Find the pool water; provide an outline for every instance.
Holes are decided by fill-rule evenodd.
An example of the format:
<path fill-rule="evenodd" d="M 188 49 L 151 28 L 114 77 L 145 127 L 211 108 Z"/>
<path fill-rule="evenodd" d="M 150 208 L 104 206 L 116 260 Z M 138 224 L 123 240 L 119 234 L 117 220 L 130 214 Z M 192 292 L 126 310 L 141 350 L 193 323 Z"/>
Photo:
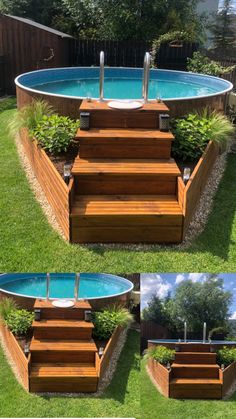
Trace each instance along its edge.
<path fill-rule="evenodd" d="M 158 80 L 156 79 L 149 82 L 149 99 L 155 99 L 158 97 L 162 99 L 167 99 L 172 98 L 174 93 L 175 98 L 198 96 L 202 96 L 216 93 L 218 89 L 207 86 L 203 86 L 197 83 L 193 83 L 174 80 Z M 99 97 L 99 79 L 87 79 L 67 80 L 45 83 L 32 86 L 33 89 L 49 93 L 59 94 L 77 97 L 77 96 L 88 97 Z M 129 98 L 138 99 L 142 98 L 142 79 L 124 78 L 105 78 L 104 83 L 104 98 L 117 99 L 125 99 Z"/>
<path fill-rule="evenodd" d="M 79 298 L 101 298 L 124 294 L 128 292 L 133 288 L 133 284 L 124 278 L 108 274 L 81 273 L 80 275 L 79 294 Z M 46 297 L 46 274 L 40 274 L 12 274 L 2 275 L 0 279 L 0 288 L 4 291 L 16 294 L 33 297 Z M 75 274 L 53 273 L 55 274 L 50 274 L 50 298 L 74 298 Z"/>

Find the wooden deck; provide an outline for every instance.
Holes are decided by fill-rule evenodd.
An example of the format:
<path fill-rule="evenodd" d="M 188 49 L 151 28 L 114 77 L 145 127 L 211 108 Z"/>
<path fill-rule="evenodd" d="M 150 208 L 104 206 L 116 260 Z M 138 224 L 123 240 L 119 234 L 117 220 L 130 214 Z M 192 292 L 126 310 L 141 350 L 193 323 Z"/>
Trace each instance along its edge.
<path fill-rule="evenodd" d="M 91 102 L 83 101 L 79 111 L 86 111 L 90 113 L 90 131 L 78 131 L 76 138 L 79 143 L 79 154 L 75 160 L 72 169 L 75 193 L 70 215 L 71 235 L 71 240 L 78 243 L 89 242 L 145 242 L 149 243 L 158 242 L 172 243 L 182 241 L 183 217 L 183 212 L 178 200 L 178 179 L 181 174 L 179 169 L 174 160 L 170 158 L 171 144 L 174 138 L 170 132 L 160 132 L 159 127 L 159 113 L 168 112 L 168 108 L 162 103 L 147 103 L 141 109 L 133 111 L 119 111 L 109 108 L 105 102 Z"/>
<path fill-rule="evenodd" d="M 35 308 L 40 308 L 41 312 L 41 317 L 40 321 L 33 321 L 33 328 L 34 334 L 30 345 L 31 363 L 29 379 L 29 387 L 31 392 L 96 392 L 99 378 L 99 370 L 96 363 L 97 352 L 97 348 L 92 338 L 93 323 L 82 320 L 84 317 L 84 311 L 91 308 L 88 302 L 80 301 L 72 308 L 66 309 L 56 308 L 48 301 L 36 300 Z"/>

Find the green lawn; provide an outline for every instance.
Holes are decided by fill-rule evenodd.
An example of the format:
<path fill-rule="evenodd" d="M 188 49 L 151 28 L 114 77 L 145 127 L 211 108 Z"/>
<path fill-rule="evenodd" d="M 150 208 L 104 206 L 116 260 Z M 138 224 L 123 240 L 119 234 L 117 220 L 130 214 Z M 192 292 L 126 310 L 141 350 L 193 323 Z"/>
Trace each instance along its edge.
<path fill-rule="evenodd" d="M 228 400 L 224 401 L 220 400 L 178 400 L 166 398 L 160 394 L 152 383 L 145 369 L 145 364 L 143 361 L 141 364 L 141 415 L 142 419 L 157 419 L 161 418 L 168 419 L 213 419 L 220 419 L 224 418 L 229 419 L 236 417 L 236 393 Z"/>
<path fill-rule="evenodd" d="M 128 250 L 117 246 L 106 246 L 102 245 L 90 246 L 71 245 L 62 240 L 56 232 L 51 228 L 46 219 L 30 188 L 18 158 L 14 141 L 8 136 L 7 124 L 14 114 L 15 109 L 10 109 L 0 112 L 0 182 L 1 186 L 0 199 L 0 235 L 1 239 L 0 254 L 0 271 L 13 271 L 17 272 L 29 271 L 77 271 L 130 272 L 176 272 L 181 271 L 192 272 L 229 272 L 235 270 L 236 262 L 236 219 L 235 215 L 236 199 L 236 189 L 235 185 L 236 173 L 236 159 L 234 155 L 229 156 L 226 170 L 214 202 L 214 209 L 205 230 L 189 249 L 178 251 L 169 247 L 151 246 L 144 249 L 132 247 Z M 12 102 L 8 102 L 8 106 L 12 108 Z M 0 103 L 1 108 L 4 102 Z"/>
<path fill-rule="evenodd" d="M 140 418 L 140 388 L 139 349 L 139 334 L 134 330 L 129 331 L 127 341 L 119 359 L 116 372 L 110 385 L 101 397 L 97 398 L 92 396 L 80 398 L 76 397 L 68 398 L 62 396 L 54 397 L 46 396 L 44 397 L 26 393 L 16 380 L 10 368 L 0 346 L 0 417 L 105 417 L 131 417 Z"/>

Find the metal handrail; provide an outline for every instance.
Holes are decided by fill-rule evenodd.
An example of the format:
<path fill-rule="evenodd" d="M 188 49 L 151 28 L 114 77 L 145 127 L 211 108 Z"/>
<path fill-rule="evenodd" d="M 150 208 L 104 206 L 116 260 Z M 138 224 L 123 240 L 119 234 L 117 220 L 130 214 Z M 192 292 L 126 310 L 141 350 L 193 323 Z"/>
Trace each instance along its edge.
<path fill-rule="evenodd" d="M 149 82 L 150 64 L 151 60 L 150 53 L 148 52 L 146 52 L 144 57 L 144 61 L 143 78 L 142 93 L 144 102 L 146 103 L 148 100 L 148 94 Z"/>
<path fill-rule="evenodd" d="M 79 287 L 80 279 L 80 275 L 81 274 L 77 273 L 75 279 L 75 286 L 74 293 L 75 301 L 78 301 L 79 293 Z"/>
<path fill-rule="evenodd" d="M 104 51 L 101 51 L 100 54 L 100 76 L 99 93 L 100 101 L 102 101 L 104 97 Z"/>
<path fill-rule="evenodd" d="M 50 280 L 50 273 L 47 273 L 46 278 L 46 300 L 49 300 L 49 296 Z"/>

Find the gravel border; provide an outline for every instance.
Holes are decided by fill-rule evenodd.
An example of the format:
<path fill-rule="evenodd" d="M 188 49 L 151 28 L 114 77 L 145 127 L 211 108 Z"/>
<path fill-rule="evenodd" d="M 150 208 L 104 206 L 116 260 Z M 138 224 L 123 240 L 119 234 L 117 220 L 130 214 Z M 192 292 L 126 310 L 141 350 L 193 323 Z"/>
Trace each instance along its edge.
<path fill-rule="evenodd" d="M 99 381 L 98 388 L 97 392 L 93 393 L 50 393 L 52 392 L 44 393 L 33 393 L 41 396 L 62 397 L 84 397 L 89 398 L 100 397 L 111 382 L 113 377 L 116 370 L 120 355 L 125 345 L 127 339 L 127 335 L 129 328 L 128 326 L 121 332 L 119 337 L 115 348 L 110 359 L 109 365 L 103 378 Z M 14 374 L 16 379 L 19 383 L 25 389 L 21 378 L 16 367 L 15 363 L 5 345 L 2 333 L 0 333 L 0 342 L 3 349 L 4 354 Z"/>
<path fill-rule="evenodd" d="M 204 229 L 211 211 L 214 197 L 224 172 L 227 159 L 227 151 L 217 157 L 214 165 L 206 185 L 202 193 L 198 204 L 184 239 L 182 243 L 169 245 L 147 244 L 120 244 L 116 243 L 106 244 L 101 243 L 95 244 L 81 244 L 78 246 L 87 248 L 91 250 L 101 248 L 105 250 L 114 249 L 120 250 L 143 251 L 148 251 L 153 249 L 158 250 L 158 249 L 162 250 L 175 249 L 180 250 L 188 248 L 197 237 Z M 16 145 L 21 164 L 25 172 L 31 188 L 45 215 L 49 223 L 60 235 L 65 240 L 66 240 L 65 236 L 57 221 L 53 210 L 47 200 L 43 190 L 34 174 L 30 163 L 25 153 L 19 137 L 18 135 L 15 140 Z"/>

